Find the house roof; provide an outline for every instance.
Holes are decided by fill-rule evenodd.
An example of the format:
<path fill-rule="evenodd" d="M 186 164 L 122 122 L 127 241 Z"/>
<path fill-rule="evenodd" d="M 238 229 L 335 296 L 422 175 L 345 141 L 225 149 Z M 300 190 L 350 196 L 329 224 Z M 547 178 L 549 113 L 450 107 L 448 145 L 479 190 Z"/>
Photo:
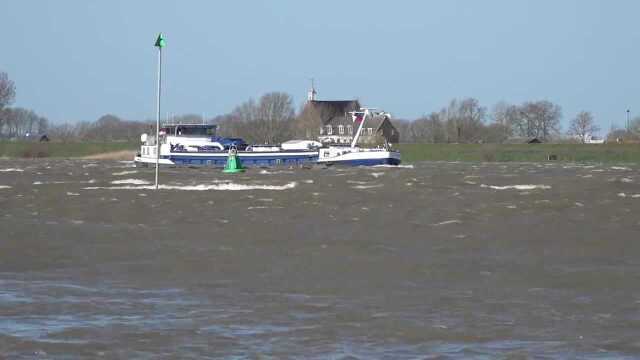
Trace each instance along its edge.
<path fill-rule="evenodd" d="M 379 116 L 374 116 L 371 118 L 367 119 L 366 124 L 365 122 L 365 127 L 370 128 L 368 127 L 375 129 L 373 130 L 378 131 L 387 118 L 388 117 L 377 115 Z"/>
<path fill-rule="evenodd" d="M 319 117 L 323 125 L 340 122 L 344 122 L 345 118 L 345 114 L 351 111 L 356 111 L 360 109 L 360 103 L 356 100 L 323 101 L 313 100 L 308 102 L 308 106 L 315 110 Z"/>

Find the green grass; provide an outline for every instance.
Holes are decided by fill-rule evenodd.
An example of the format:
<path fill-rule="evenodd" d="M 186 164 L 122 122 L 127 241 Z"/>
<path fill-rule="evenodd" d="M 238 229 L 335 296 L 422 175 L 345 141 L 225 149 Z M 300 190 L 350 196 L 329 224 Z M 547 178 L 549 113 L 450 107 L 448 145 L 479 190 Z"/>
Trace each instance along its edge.
<path fill-rule="evenodd" d="M 58 158 L 64 158 L 81 157 L 103 153 L 125 150 L 135 150 L 139 148 L 139 142 L 47 142 L 7 141 L 0 141 L 0 157 L 19 158 L 49 157 Z"/>
<path fill-rule="evenodd" d="M 548 155 L 556 155 L 558 160 L 566 162 L 633 163 L 640 163 L 640 144 L 608 144 L 602 145 L 580 144 L 435 144 L 400 144 L 395 146 L 401 151 L 403 162 L 408 163 L 420 161 L 510 162 L 538 162 L 547 161 Z M 71 158 L 124 150 L 136 150 L 140 147 L 138 142 L 53 142 L 45 143 L 18 141 L 0 141 L 0 157 L 19 158 L 47 157 L 60 158 Z"/>
<path fill-rule="evenodd" d="M 557 161 L 570 162 L 583 162 L 616 163 L 622 162 L 635 163 L 640 163 L 640 144 L 606 144 L 602 145 L 588 144 L 468 144 L 400 144 L 396 146 L 401 152 L 403 162 L 432 161 L 497 162 L 538 162 L 547 161 L 548 155 L 556 155 Z"/>

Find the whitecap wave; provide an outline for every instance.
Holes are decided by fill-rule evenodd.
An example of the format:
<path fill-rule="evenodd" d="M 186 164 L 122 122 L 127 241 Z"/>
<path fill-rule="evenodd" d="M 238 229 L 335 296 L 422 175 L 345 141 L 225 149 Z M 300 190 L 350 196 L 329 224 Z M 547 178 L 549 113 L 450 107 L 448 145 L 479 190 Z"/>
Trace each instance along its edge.
<path fill-rule="evenodd" d="M 611 170 L 626 171 L 631 171 L 632 169 L 627 167 L 617 166 L 613 166 L 612 165 Z"/>
<path fill-rule="evenodd" d="M 522 185 L 512 185 L 500 186 L 481 184 L 482 189 L 483 188 L 490 188 L 496 190 L 531 190 L 540 189 L 544 190 L 551 189 L 551 186 L 545 185 L 534 185 L 530 184 Z"/>
<path fill-rule="evenodd" d="M 135 185 L 147 185 L 151 183 L 147 181 L 139 179 L 124 179 L 122 180 L 115 180 L 110 182 L 111 184 L 118 185 L 126 184 Z"/>
<path fill-rule="evenodd" d="M 359 185 L 351 187 L 354 189 L 358 189 L 362 190 L 367 189 L 379 188 L 385 186 L 382 184 L 374 184 L 372 185 Z"/>
<path fill-rule="evenodd" d="M 0 172 L 24 172 L 24 170 L 23 169 L 15 168 L 7 168 L 5 169 L 0 169 Z"/>
<path fill-rule="evenodd" d="M 626 197 L 635 198 L 640 198 L 640 194 L 633 194 L 619 193 L 618 196 L 622 198 L 628 198 Z"/>
<path fill-rule="evenodd" d="M 122 176 L 127 175 L 134 174 L 138 172 L 137 170 L 133 170 L 129 171 L 124 171 L 113 173 L 111 174 L 114 176 Z"/>
<path fill-rule="evenodd" d="M 196 191 L 208 191 L 206 190 L 222 191 L 226 190 L 231 191 L 267 190 L 272 190 L 276 191 L 292 189 L 297 186 L 297 182 L 291 182 L 283 185 L 260 185 L 238 184 L 234 183 L 212 184 L 187 185 L 183 186 L 171 185 L 159 185 L 159 190 L 173 190 Z M 156 186 L 150 185 L 146 186 L 122 186 L 100 187 L 85 187 L 84 190 L 97 190 L 101 189 L 110 190 L 154 190 Z"/>
<path fill-rule="evenodd" d="M 454 220 L 450 220 L 437 223 L 431 225 L 434 226 L 441 226 L 455 224 L 459 224 L 463 223 L 459 220 L 455 219 Z"/>
<path fill-rule="evenodd" d="M 10 189 L 13 187 L 6 185 L 0 185 L 0 189 Z"/>
<path fill-rule="evenodd" d="M 376 167 L 393 168 L 400 168 L 413 169 L 414 167 L 414 165 L 394 165 L 385 164 L 381 165 L 375 165 L 372 167 Z"/>

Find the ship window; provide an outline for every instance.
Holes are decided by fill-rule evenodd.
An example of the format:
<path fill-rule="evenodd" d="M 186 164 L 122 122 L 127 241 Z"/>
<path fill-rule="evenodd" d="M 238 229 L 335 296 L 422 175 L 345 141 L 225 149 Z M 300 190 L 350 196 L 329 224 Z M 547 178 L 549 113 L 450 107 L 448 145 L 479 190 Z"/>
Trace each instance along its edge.
<path fill-rule="evenodd" d="M 216 132 L 216 125 L 198 125 L 196 126 L 177 126 L 177 134 L 184 136 L 215 136 Z"/>
<path fill-rule="evenodd" d="M 339 125 L 338 127 L 338 131 L 340 135 L 343 135 L 344 133 L 344 127 L 343 125 Z"/>
<path fill-rule="evenodd" d="M 319 131 L 320 135 L 323 135 L 324 129 L 323 127 L 320 127 L 320 133 Z"/>
<path fill-rule="evenodd" d="M 349 135 L 352 135 L 353 133 L 353 129 L 351 125 L 347 125 L 347 131 Z"/>
<path fill-rule="evenodd" d="M 332 127 L 331 125 L 327 125 L 327 135 L 331 135 L 333 134 Z"/>

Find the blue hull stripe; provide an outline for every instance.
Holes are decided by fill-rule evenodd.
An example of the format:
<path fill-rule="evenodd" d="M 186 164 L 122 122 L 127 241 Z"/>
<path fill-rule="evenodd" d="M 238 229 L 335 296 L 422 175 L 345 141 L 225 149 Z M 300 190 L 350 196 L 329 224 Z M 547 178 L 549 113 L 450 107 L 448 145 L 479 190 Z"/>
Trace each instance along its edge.
<path fill-rule="evenodd" d="M 264 166 L 277 166 L 281 165 L 286 166 L 314 163 L 318 160 L 318 155 L 283 155 L 275 156 L 262 156 L 258 157 L 254 156 L 248 157 L 238 156 L 243 166 L 251 167 L 255 166 L 259 167 Z M 198 166 L 225 167 L 227 160 L 227 154 L 216 156 L 199 156 L 197 157 L 185 155 L 173 155 L 166 157 L 177 165 Z"/>
<path fill-rule="evenodd" d="M 337 165 L 361 166 L 389 165 L 398 165 L 402 162 L 398 159 L 392 158 L 386 158 L 382 159 L 365 159 L 355 160 L 335 161 L 330 164 Z"/>

